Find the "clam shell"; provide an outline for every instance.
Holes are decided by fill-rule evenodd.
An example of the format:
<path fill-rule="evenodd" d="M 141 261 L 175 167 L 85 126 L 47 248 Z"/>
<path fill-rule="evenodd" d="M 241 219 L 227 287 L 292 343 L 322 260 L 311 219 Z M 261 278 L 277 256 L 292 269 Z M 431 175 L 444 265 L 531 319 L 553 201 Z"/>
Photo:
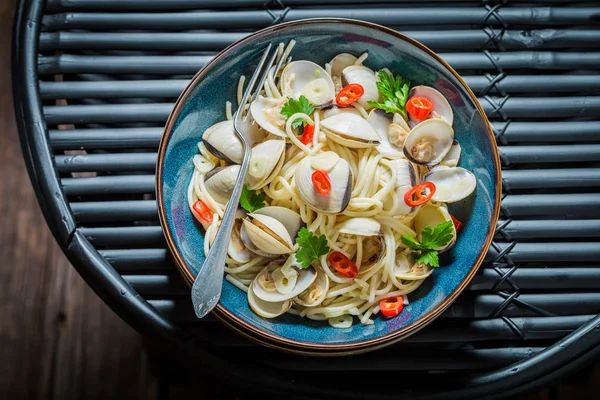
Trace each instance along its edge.
<path fill-rule="evenodd" d="M 283 224 L 277 220 L 266 215 L 251 213 L 243 221 L 243 225 L 250 241 L 261 251 L 270 254 L 287 254 L 292 252 L 293 242 L 287 230 Z"/>
<path fill-rule="evenodd" d="M 238 165 L 233 165 L 231 166 L 215 168 L 205 175 L 205 186 L 207 191 L 215 201 L 221 204 L 226 204 L 230 198 L 239 172 L 240 166 Z"/>
<path fill-rule="evenodd" d="M 289 310 L 293 303 L 289 300 L 286 300 L 278 302 L 268 302 L 263 300 L 256 296 L 254 290 L 253 291 L 254 284 L 251 284 L 248 291 L 248 302 L 251 309 L 258 315 L 264 318 L 274 318 L 283 314 Z"/>
<path fill-rule="evenodd" d="M 258 276 L 253 282 L 251 286 L 253 292 L 258 298 L 267 302 L 280 302 L 292 299 L 307 289 L 315 280 L 317 276 L 316 270 L 312 266 L 308 268 L 299 270 L 296 283 L 293 289 L 287 293 L 273 292 L 267 291 L 261 287 L 257 280 Z M 265 267 L 259 274 L 270 273 L 269 267 Z"/>
<path fill-rule="evenodd" d="M 406 157 L 413 162 L 423 165 L 430 166 L 438 164 L 446 155 L 450 149 L 454 140 L 454 133 L 451 125 L 441 119 L 428 119 L 415 126 L 408 135 L 405 141 L 403 151 Z"/>
<path fill-rule="evenodd" d="M 364 119 L 358 115 L 350 113 L 340 113 L 327 118 L 321 121 L 321 126 L 326 135 L 332 140 L 342 145 L 352 148 L 363 148 L 375 146 L 380 143 L 380 137 L 370 124 Z"/>
<path fill-rule="evenodd" d="M 442 165 L 450 167 L 456 167 L 458 164 L 460 158 L 461 152 L 461 147 L 459 143 L 455 140 L 454 141 L 449 151 L 444 158 L 440 163 L 440 165 Z"/>
<path fill-rule="evenodd" d="M 228 244 L 228 253 L 229 257 L 240 263 L 245 263 L 251 260 L 254 254 L 245 245 L 241 237 L 240 231 L 243 224 L 242 221 L 246 214 L 244 210 L 239 209 L 233 226 L 230 240 Z"/>
<path fill-rule="evenodd" d="M 407 280 L 412 281 L 417 280 L 421 280 L 425 279 L 430 276 L 433 272 L 433 268 L 427 266 L 423 264 L 416 265 L 413 259 L 412 261 L 405 250 L 403 252 L 396 254 L 396 264 L 394 268 L 394 274 L 398 279 L 403 280 Z"/>
<path fill-rule="evenodd" d="M 281 114 L 280 111 L 286 100 L 285 98 L 279 99 L 266 98 L 262 96 L 258 96 L 258 98 L 251 103 L 250 112 L 255 123 L 268 132 L 276 136 L 283 137 L 287 136 L 285 128 L 286 117 Z"/>
<path fill-rule="evenodd" d="M 435 183 L 436 189 L 432 199 L 439 202 L 450 203 L 461 200 L 469 196 L 476 189 L 476 177 L 469 171 L 460 167 L 449 167 L 440 165 L 434 168 L 424 176 L 424 181 Z"/>
<path fill-rule="evenodd" d="M 297 99 L 301 96 L 305 96 L 314 106 L 318 108 L 325 107 L 332 103 L 335 97 L 335 89 L 333 80 L 323 68 L 313 62 L 302 60 L 292 62 L 287 65 L 282 72 L 281 77 L 281 84 L 283 94 L 288 97 Z"/>
<path fill-rule="evenodd" d="M 376 84 L 377 80 L 375 72 L 369 68 L 362 65 L 352 65 L 345 68 L 342 72 L 342 80 L 343 86 L 353 83 L 362 85 L 365 93 L 358 99 L 357 103 L 361 105 L 365 110 L 369 110 L 373 107 L 367 102 L 372 101 L 379 101 L 380 95 Z"/>
<path fill-rule="evenodd" d="M 421 233 L 425 227 L 430 226 L 433 228 L 439 224 L 452 220 L 449 213 L 445 207 L 440 207 L 428 204 L 420 207 L 414 218 L 414 229 L 420 241 L 420 237 Z M 441 252 L 446 250 L 456 243 L 456 230 L 452 224 L 453 237 L 446 245 L 435 249 Z"/>
<path fill-rule="evenodd" d="M 234 132 L 233 121 L 222 121 L 210 127 L 203 133 L 202 138 L 205 146 L 208 151 L 216 157 L 232 164 L 239 164 L 242 162 L 244 153 L 242 144 L 240 140 Z"/>
<path fill-rule="evenodd" d="M 453 122 L 453 112 L 451 106 L 447 100 L 440 92 L 433 88 L 428 86 L 415 86 L 410 90 L 409 95 L 409 99 L 416 96 L 420 96 L 428 98 L 433 104 L 433 108 L 432 112 L 439 114 L 444 119 L 452 126 Z M 410 120 L 414 125 L 418 125 L 419 121 Z"/>
<path fill-rule="evenodd" d="M 301 198 L 313 210 L 326 213 L 339 213 L 346 209 L 349 203 L 352 189 L 352 175 L 348 164 L 346 160 L 340 158 L 337 163 L 330 172 L 328 172 L 331 184 L 331 190 L 327 195 L 323 195 L 317 192 L 312 182 L 312 175 L 315 170 L 311 164 L 311 156 L 305 158 L 296 166 L 295 177 L 296 187 Z"/>
<path fill-rule="evenodd" d="M 322 119 L 326 119 L 335 115 L 348 113 L 357 115 L 362 117 L 360 113 L 356 108 L 352 107 L 338 107 L 334 105 L 334 106 L 331 107 L 324 110 L 322 114 Z"/>
<path fill-rule="evenodd" d="M 271 139 L 256 145 L 252 150 L 252 154 L 250 158 L 246 180 L 249 189 L 254 190 L 259 189 L 272 181 L 278 173 L 283 165 L 285 157 L 285 140 Z"/>
<path fill-rule="evenodd" d="M 290 237 L 294 243 L 298 232 L 305 224 L 302 220 L 300 215 L 296 212 L 290 209 L 285 207 L 275 206 L 269 206 L 257 210 L 252 214 L 260 214 L 268 216 L 277 220 L 282 223 L 288 232 Z"/>
<path fill-rule="evenodd" d="M 329 289 L 329 278 L 321 269 L 316 270 L 317 274 L 315 281 L 304 291 L 302 292 L 293 299 L 293 302 L 299 305 L 306 307 L 314 307 L 322 303 Z"/>
<path fill-rule="evenodd" d="M 340 53 L 333 58 L 330 63 L 332 76 L 340 77 L 344 69 L 347 67 L 354 65 L 358 58 L 353 55 L 348 53 Z"/>
<path fill-rule="evenodd" d="M 355 217 L 347 220 L 338 225 L 337 229 L 339 233 L 349 234 L 353 235 L 364 236 L 377 236 L 382 234 L 381 228 L 381 224 L 373 218 L 361 217 Z"/>

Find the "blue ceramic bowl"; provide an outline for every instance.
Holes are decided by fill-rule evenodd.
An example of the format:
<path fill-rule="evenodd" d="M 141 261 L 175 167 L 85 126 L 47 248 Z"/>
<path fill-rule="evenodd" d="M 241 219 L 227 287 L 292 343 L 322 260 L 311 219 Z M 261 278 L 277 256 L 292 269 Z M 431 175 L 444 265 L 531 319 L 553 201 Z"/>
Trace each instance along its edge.
<path fill-rule="evenodd" d="M 272 347 L 309 354 L 348 354 L 383 346 L 410 335 L 430 322 L 451 304 L 472 278 L 483 259 L 492 238 L 499 214 L 501 188 L 499 158 L 492 130 L 476 97 L 452 68 L 425 46 L 388 28 L 363 21 L 335 19 L 310 19 L 278 25 L 257 32 L 229 46 L 197 73 L 178 100 L 168 120 L 160 146 L 157 170 L 157 191 L 160 219 L 171 252 L 184 277 L 191 285 L 204 260 L 203 250 L 204 232 L 187 208 L 186 191 L 193 170 L 192 157 L 198 152 L 197 143 L 205 129 L 224 118 L 225 101 L 235 101 L 237 83 L 240 75 L 250 76 L 265 46 L 295 39 L 297 43 L 293 50 L 293 58 L 310 60 L 322 65 L 338 53 L 345 52 L 359 55 L 368 50 L 369 55 L 365 64 L 375 70 L 385 67 L 410 79 L 414 85 L 421 84 L 435 87 L 446 96 L 453 108 L 455 136 L 462 146 L 461 166 L 473 172 L 477 179 L 476 192 L 464 201 L 450 205 L 450 209 L 463 223 L 456 245 L 442 256 L 442 263 L 418 290 L 409 295 L 410 303 L 398 317 L 389 319 L 378 317 L 373 325 L 364 326 L 357 322 L 349 329 L 334 329 L 327 324 L 287 314 L 275 319 L 263 319 L 251 311 L 244 292 L 224 280 L 222 296 L 213 313 L 228 325 L 249 337 Z"/>

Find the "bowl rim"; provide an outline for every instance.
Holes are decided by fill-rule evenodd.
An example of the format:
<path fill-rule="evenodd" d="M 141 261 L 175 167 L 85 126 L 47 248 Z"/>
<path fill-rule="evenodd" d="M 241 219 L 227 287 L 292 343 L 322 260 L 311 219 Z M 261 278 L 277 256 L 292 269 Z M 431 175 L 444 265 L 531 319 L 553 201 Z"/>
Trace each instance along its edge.
<path fill-rule="evenodd" d="M 383 25 L 356 19 L 325 18 L 310 18 L 287 22 L 261 29 L 231 44 L 218 53 L 194 75 L 179 96 L 169 115 L 159 144 L 155 178 L 156 198 L 160 224 L 170 252 L 180 273 L 190 287 L 195 279 L 177 248 L 168 225 L 162 189 L 162 177 L 164 161 L 167 145 L 175 124 L 183 108 L 199 82 L 209 73 L 213 65 L 226 56 L 259 37 L 295 26 L 330 23 L 334 24 L 339 23 L 353 24 L 384 32 L 416 47 L 437 61 L 454 76 L 471 99 L 482 117 L 492 149 L 496 193 L 490 226 L 478 256 L 465 277 L 447 297 L 435 308 L 417 320 L 408 325 L 379 337 L 346 343 L 313 343 L 288 338 L 268 332 L 242 319 L 229 311 L 219 302 L 211 313 L 219 320 L 233 330 L 254 341 L 270 347 L 289 352 L 310 355 L 345 355 L 359 353 L 389 345 L 415 333 L 434 320 L 452 304 L 472 279 L 480 266 L 492 241 L 499 218 L 502 186 L 500 157 L 494 133 L 486 114 L 476 96 L 459 74 L 445 61 L 428 47 L 414 39 Z"/>

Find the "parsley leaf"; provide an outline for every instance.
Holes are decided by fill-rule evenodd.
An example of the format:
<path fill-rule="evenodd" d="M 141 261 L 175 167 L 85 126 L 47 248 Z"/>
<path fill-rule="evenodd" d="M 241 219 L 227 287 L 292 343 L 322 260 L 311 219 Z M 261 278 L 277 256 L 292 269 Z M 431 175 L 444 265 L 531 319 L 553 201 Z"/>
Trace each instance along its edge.
<path fill-rule="evenodd" d="M 263 193 L 259 193 L 253 190 L 249 190 L 246 185 L 244 185 L 242 191 L 240 199 L 240 204 L 245 210 L 249 212 L 253 212 L 261 208 L 265 207 L 265 196 Z"/>
<path fill-rule="evenodd" d="M 434 250 L 428 250 L 423 252 L 417 257 L 416 262 L 420 264 L 425 264 L 434 267 L 438 267 L 439 265 L 438 252 Z"/>
<path fill-rule="evenodd" d="M 377 72 L 379 80 L 376 84 L 379 91 L 383 99 L 383 103 L 378 103 L 374 101 L 367 102 L 374 107 L 379 108 L 388 113 L 398 112 L 407 120 L 407 115 L 405 107 L 408 97 L 410 86 L 410 81 L 399 75 L 395 77 L 393 75 L 388 69 L 383 69 Z"/>
<path fill-rule="evenodd" d="M 446 245 L 453 237 L 453 221 L 446 221 L 446 222 L 439 224 L 433 228 L 430 226 L 425 227 L 421 233 L 421 244 L 408 234 L 401 237 L 402 243 L 408 247 L 416 250 L 420 253 L 416 260 L 417 263 L 422 263 L 434 267 L 438 267 L 439 265 L 438 253 L 435 249 Z"/>
<path fill-rule="evenodd" d="M 324 234 L 317 236 L 304 227 L 297 234 L 296 242 L 300 247 L 296 254 L 296 260 L 301 263 L 303 268 L 308 268 L 312 262 L 316 260 L 321 256 L 327 254 L 330 250 L 327 244 L 327 240 Z"/>
<path fill-rule="evenodd" d="M 314 108 L 305 96 L 300 96 L 298 100 L 291 98 L 289 100 L 281 109 L 280 113 L 288 118 L 297 113 L 304 113 L 310 115 L 314 112 Z M 296 128 L 300 127 L 305 120 L 301 118 L 297 118 L 292 124 L 292 128 Z"/>

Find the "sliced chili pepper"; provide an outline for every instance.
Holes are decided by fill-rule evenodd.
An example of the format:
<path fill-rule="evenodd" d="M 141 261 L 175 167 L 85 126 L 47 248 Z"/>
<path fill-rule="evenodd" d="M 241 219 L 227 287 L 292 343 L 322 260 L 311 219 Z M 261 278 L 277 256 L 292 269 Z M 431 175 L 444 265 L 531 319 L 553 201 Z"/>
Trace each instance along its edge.
<path fill-rule="evenodd" d="M 326 195 L 330 193 L 331 189 L 331 183 L 328 175 L 325 171 L 321 170 L 316 170 L 312 175 L 312 182 L 318 192 L 322 195 Z"/>
<path fill-rule="evenodd" d="M 426 181 L 413 187 L 405 193 L 404 198 L 405 203 L 409 206 L 413 207 L 424 204 L 431 199 L 436 190 L 435 184 L 431 182 Z"/>
<path fill-rule="evenodd" d="M 315 129 L 314 125 L 306 125 L 304 128 L 302 136 L 300 137 L 300 141 L 305 145 L 312 143 L 314 135 L 314 131 Z"/>
<path fill-rule="evenodd" d="M 454 225 L 456 232 L 457 232 L 461 229 L 462 225 L 462 223 L 451 214 L 450 215 L 450 216 Z"/>
<path fill-rule="evenodd" d="M 358 84 L 349 84 L 342 89 L 341 89 L 336 98 L 337 105 L 341 107 L 345 107 L 349 106 L 358 100 L 364 93 L 364 89 L 362 85 Z"/>
<path fill-rule="evenodd" d="M 334 251 L 328 254 L 328 260 L 329 264 L 335 268 L 337 272 L 344 276 L 350 278 L 355 278 L 358 274 L 358 268 L 347 256 L 342 253 L 338 251 Z"/>
<path fill-rule="evenodd" d="M 201 223 L 205 223 L 210 224 L 213 220 L 213 214 L 208 207 L 203 201 L 199 200 L 193 204 L 192 209 L 194 215 Z"/>
<path fill-rule="evenodd" d="M 406 105 L 406 109 L 412 118 L 420 122 L 426 119 L 429 115 L 433 109 L 433 104 L 428 98 L 421 96 L 416 96 L 409 99 Z"/>
<path fill-rule="evenodd" d="M 388 298 L 380 300 L 380 310 L 382 314 L 387 317 L 394 317 L 400 314 L 404 307 L 404 302 L 402 296 L 397 296 Z"/>

